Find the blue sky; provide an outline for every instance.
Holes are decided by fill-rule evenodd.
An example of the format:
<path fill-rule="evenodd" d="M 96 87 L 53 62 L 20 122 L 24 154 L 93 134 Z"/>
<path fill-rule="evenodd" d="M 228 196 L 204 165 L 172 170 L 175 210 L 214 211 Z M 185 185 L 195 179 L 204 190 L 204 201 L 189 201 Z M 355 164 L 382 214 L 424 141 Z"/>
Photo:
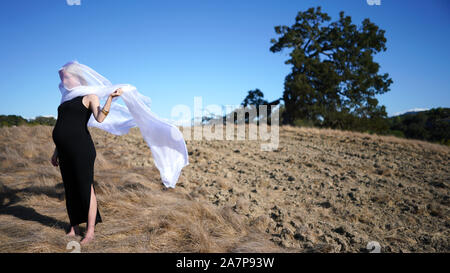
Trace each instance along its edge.
<path fill-rule="evenodd" d="M 387 107 L 388 116 L 414 108 L 450 107 L 450 59 L 448 49 L 450 41 L 450 1 L 445 0 L 439 1 L 381 0 L 381 5 L 368 5 L 366 0 L 328 1 L 241 0 L 177 1 L 125 0 L 82 0 L 79 6 L 70 6 L 63 0 L 3 0 L 0 12 L 0 61 L 0 88 L 2 95 L 0 102 L 0 114 L 14 114 L 29 118 L 41 115 L 56 115 L 60 99 L 58 69 L 69 60 L 76 60 L 91 67 L 109 79 L 113 84 L 128 83 L 137 87 L 138 91 L 152 99 L 152 111 L 161 117 L 171 119 L 171 108 L 179 104 L 187 105 L 194 111 L 194 96 L 201 96 L 203 108 L 210 104 L 227 105 L 239 105 L 249 91 L 259 87 L 268 101 L 282 97 L 285 76 L 290 72 L 291 67 L 284 64 L 289 52 L 270 53 L 270 39 L 278 37 L 273 30 L 276 25 L 292 25 L 298 12 L 318 5 L 336 21 L 341 10 L 352 17 L 354 23 L 360 25 L 364 18 L 369 18 L 382 29 L 386 30 L 387 50 L 375 56 L 375 60 L 380 63 L 382 73 L 389 73 L 394 82 L 389 93 L 376 97 Z"/>

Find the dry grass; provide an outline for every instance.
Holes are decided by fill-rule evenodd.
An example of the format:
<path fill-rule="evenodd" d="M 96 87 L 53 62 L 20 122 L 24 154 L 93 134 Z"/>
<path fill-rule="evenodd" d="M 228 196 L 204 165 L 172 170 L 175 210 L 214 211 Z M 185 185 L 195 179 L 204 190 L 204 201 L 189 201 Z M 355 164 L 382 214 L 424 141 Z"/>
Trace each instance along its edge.
<path fill-rule="evenodd" d="M 96 240 L 90 245 L 82 248 L 82 252 L 356 252 L 364 251 L 368 241 L 379 241 L 384 252 L 449 252 L 449 178 L 450 147 L 426 142 L 337 130 L 281 126 L 280 131 L 280 143 L 277 151 L 265 152 L 260 149 L 261 141 L 247 140 L 236 141 L 226 140 L 187 140 L 191 164 L 184 168 L 175 189 L 165 189 L 151 157 L 151 153 L 137 128 L 124 136 L 115 136 L 95 128 L 89 128 L 98 152 L 95 167 L 95 183 L 99 208 L 103 219 L 96 229 Z M 73 239 L 64 237 L 68 224 L 61 176 L 58 168 L 51 165 L 50 158 L 54 148 L 51 136 L 52 127 L 46 126 L 0 128 L 0 252 L 67 252 L 66 244 Z"/>

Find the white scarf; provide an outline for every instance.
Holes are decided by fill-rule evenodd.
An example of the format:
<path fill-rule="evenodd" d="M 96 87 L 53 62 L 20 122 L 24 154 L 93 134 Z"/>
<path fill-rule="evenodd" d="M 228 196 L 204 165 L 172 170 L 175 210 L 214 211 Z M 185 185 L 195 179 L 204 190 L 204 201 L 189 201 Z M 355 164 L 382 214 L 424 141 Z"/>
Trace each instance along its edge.
<path fill-rule="evenodd" d="M 113 98 L 108 115 L 102 123 L 97 122 L 92 114 L 87 125 L 91 127 L 96 127 L 116 135 L 123 135 L 128 133 L 130 128 L 138 126 L 143 137 L 151 150 L 155 164 L 159 171 L 162 181 L 165 186 L 174 188 L 183 167 L 187 166 L 189 163 L 186 145 L 182 134 L 176 126 L 156 116 L 150 109 L 151 99 L 139 93 L 134 86 L 127 84 L 120 84 L 112 85 L 111 82 L 86 65 L 81 64 L 76 61 L 72 61 L 64 65 L 60 70 L 64 71 L 64 75 L 70 75 L 70 80 L 63 79 L 59 85 L 62 97 L 61 103 L 79 96 L 83 96 L 89 94 L 96 94 L 100 101 L 107 99 L 109 95 L 119 88 L 122 88 L 123 92 L 120 96 Z M 126 107 L 115 102 L 118 98 L 122 98 L 126 105 Z"/>

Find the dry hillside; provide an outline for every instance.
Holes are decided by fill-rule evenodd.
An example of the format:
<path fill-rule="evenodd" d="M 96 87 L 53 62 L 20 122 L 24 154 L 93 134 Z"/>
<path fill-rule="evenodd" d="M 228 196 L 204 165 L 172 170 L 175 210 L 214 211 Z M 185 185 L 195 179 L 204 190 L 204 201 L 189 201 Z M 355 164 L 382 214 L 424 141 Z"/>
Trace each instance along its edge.
<path fill-rule="evenodd" d="M 261 141 L 249 140 L 187 141 L 190 163 L 182 172 L 176 188 L 165 189 L 152 160 L 151 153 L 137 127 L 125 136 L 115 136 L 96 128 L 89 128 L 96 146 L 95 183 L 99 208 L 104 222 L 97 225 L 95 241 L 80 251 L 89 252 L 364 252 L 369 241 L 378 241 L 382 252 L 450 252 L 449 213 L 450 147 L 420 141 L 326 129 L 298 128 L 283 125 L 280 129 L 280 144 L 277 150 L 269 152 L 260 150 Z M 73 239 L 64 236 L 68 226 L 63 187 L 59 168 L 51 166 L 50 159 L 54 146 L 51 136 L 53 127 L 44 126 L 26 127 L 0 127 L 0 252 L 68 252 L 65 245 Z"/>

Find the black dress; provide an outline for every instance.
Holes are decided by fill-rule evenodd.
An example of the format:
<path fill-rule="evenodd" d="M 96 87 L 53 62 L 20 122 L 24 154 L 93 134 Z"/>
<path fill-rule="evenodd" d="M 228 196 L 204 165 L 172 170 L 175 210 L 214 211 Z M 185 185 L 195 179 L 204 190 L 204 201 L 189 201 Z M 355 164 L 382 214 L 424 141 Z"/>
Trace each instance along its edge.
<path fill-rule="evenodd" d="M 94 163 L 96 156 L 96 150 L 90 134 L 87 128 L 87 124 L 92 112 L 81 103 L 84 96 L 79 96 L 64 102 L 58 108 L 58 117 L 52 133 L 52 137 L 57 149 L 61 174 L 65 190 L 66 205 L 71 227 L 83 223 L 87 223 L 90 204 L 91 190 L 91 185 L 93 185 L 94 171 Z M 97 211 L 95 225 L 102 221 L 99 211 L 97 206 Z"/>

